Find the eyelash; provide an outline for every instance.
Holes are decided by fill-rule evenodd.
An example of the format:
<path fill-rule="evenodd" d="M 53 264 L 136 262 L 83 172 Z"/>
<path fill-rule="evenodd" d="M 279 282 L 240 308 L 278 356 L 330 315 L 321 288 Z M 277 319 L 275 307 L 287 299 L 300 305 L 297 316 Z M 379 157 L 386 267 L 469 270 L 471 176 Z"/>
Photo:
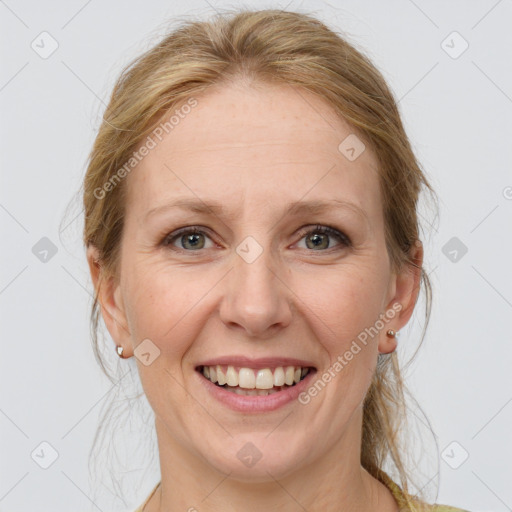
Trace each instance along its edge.
<path fill-rule="evenodd" d="M 343 245 L 347 247 L 351 245 L 351 242 L 348 236 L 341 232 L 335 229 L 328 226 L 317 225 L 312 228 L 306 228 L 302 229 L 298 234 L 300 237 L 300 241 L 305 236 L 312 233 L 317 233 L 326 234 L 335 238 Z M 323 252 L 322 250 L 318 252 Z"/>
<path fill-rule="evenodd" d="M 300 240 L 309 234 L 316 233 L 326 234 L 335 238 L 340 242 L 342 246 L 349 247 L 352 245 L 350 238 L 342 232 L 328 226 L 317 225 L 312 228 L 304 228 L 297 234 L 300 236 Z M 162 246 L 169 247 L 173 250 L 185 252 L 200 252 L 200 250 L 195 251 L 172 247 L 170 247 L 174 241 L 185 234 L 203 234 L 208 236 L 207 232 L 200 229 L 196 226 L 189 226 L 178 230 L 165 236 L 161 243 Z M 329 252 L 328 250 L 312 251 L 310 252 Z"/>

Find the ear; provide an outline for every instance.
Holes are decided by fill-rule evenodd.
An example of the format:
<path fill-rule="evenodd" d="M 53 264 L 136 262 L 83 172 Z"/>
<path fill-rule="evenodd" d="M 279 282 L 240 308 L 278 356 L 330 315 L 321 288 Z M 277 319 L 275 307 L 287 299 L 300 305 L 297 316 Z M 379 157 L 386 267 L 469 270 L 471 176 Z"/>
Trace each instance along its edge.
<path fill-rule="evenodd" d="M 406 264 L 400 273 L 392 275 L 390 283 L 390 292 L 391 298 L 386 307 L 386 311 L 397 311 L 393 318 L 389 320 L 384 329 L 384 333 L 379 340 L 379 353 L 388 353 L 392 352 L 396 349 L 397 343 L 395 337 L 388 337 L 386 333 L 390 328 L 396 332 L 403 328 L 407 323 L 412 315 L 419 295 L 421 280 L 421 275 L 423 259 L 423 246 L 420 240 L 416 240 L 410 251 L 410 256 L 411 260 L 414 264 Z M 400 304 L 400 309 L 398 310 L 398 304 Z"/>
<path fill-rule="evenodd" d="M 91 276 L 95 291 L 98 295 L 98 300 L 104 322 L 115 344 L 123 346 L 123 357 L 126 358 L 132 355 L 132 345 L 122 298 L 120 284 L 115 282 L 113 276 L 106 276 L 102 268 L 99 252 L 93 245 L 89 245 L 87 249 L 87 259 Z"/>

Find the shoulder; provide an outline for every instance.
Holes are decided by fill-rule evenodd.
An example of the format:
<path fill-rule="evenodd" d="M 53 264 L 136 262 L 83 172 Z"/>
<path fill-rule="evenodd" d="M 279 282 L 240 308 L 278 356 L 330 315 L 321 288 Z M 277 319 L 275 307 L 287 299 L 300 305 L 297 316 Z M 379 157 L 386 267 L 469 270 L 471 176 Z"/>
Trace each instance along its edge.
<path fill-rule="evenodd" d="M 445 505 L 433 505 L 432 508 L 432 512 L 470 512 L 466 510 Z"/>
<path fill-rule="evenodd" d="M 419 501 L 407 496 L 404 502 L 398 501 L 398 503 L 403 506 L 400 508 L 400 512 L 469 512 L 467 510 L 447 505 L 441 504 L 428 504 Z"/>
<path fill-rule="evenodd" d="M 394 482 L 385 472 L 381 472 L 378 478 L 391 492 L 398 504 L 401 512 L 469 512 L 469 511 L 451 506 L 439 504 L 432 504 L 432 505 L 422 502 L 406 493 L 401 489 L 399 485 Z"/>
<path fill-rule="evenodd" d="M 401 505 L 400 512 L 470 512 L 466 510 L 448 505 L 440 504 L 428 504 L 415 499 L 402 493 L 401 495 L 397 494 L 394 498 L 400 498 L 396 500 Z"/>

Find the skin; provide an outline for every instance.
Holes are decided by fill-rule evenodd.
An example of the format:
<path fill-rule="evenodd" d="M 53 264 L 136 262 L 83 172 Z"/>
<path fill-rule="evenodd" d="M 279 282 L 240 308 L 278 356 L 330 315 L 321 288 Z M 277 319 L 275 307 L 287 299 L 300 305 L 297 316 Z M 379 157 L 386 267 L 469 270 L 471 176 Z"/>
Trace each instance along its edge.
<path fill-rule="evenodd" d="M 419 270 L 392 273 L 384 236 L 384 219 L 375 157 L 368 148 L 353 162 L 338 151 L 338 145 L 354 130 L 317 96 L 290 86 L 235 84 L 218 86 L 197 98 L 199 104 L 156 146 L 127 178 L 127 206 L 118 279 L 111 279 L 100 289 L 100 302 L 105 323 L 115 343 L 124 347 L 125 356 L 133 356 L 135 347 L 148 337 L 161 353 L 148 367 L 136 359 L 143 387 L 155 414 L 162 482 L 145 511 L 185 511 L 192 507 L 202 511 L 247 510 L 317 511 L 399 510 L 389 490 L 360 466 L 362 404 L 380 353 L 393 352 L 397 341 L 386 336 L 387 329 L 400 330 L 410 319 L 419 289 Z M 403 309 L 305 406 L 295 401 L 275 411 L 256 414 L 238 414 L 211 398 L 201 385 L 195 366 L 207 358 L 228 355 L 299 357 L 311 361 L 321 374 L 349 348 L 354 338 L 398 302 Z M 148 211 L 180 197 L 222 202 L 226 215 L 199 214 L 175 208 L 145 220 Z M 356 204 L 364 213 L 332 208 L 321 214 L 286 215 L 290 201 L 343 200 Z M 205 234 L 199 237 L 199 250 L 180 236 L 167 246 L 160 244 L 165 236 L 184 226 L 200 226 Z M 236 253 L 237 246 L 251 235 L 264 251 L 250 264 Z M 333 236 L 320 234 L 319 250 L 310 243 L 316 224 L 339 230 L 351 239 L 348 246 Z M 236 454 L 249 441 L 263 454 L 253 467 L 245 467 Z M 93 283 L 98 285 L 97 251 L 91 246 L 88 257 Z M 423 251 L 419 243 L 412 254 L 420 267 Z M 298 232 L 304 227 L 313 231 L 305 236 Z"/>

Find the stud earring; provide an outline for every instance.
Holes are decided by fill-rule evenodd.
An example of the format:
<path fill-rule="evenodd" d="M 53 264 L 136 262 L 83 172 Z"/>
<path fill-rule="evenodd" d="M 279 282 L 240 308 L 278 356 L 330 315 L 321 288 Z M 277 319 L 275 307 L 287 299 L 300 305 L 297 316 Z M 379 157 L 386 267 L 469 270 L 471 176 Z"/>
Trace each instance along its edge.
<path fill-rule="evenodd" d="M 116 347 L 116 351 L 119 357 L 124 359 L 123 353 L 124 349 L 121 345 L 117 345 Z"/>
<path fill-rule="evenodd" d="M 396 332 L 394 330 L 390 329 L 386 333 L 388 337 L 393 338 L 396 336 Z"/>

